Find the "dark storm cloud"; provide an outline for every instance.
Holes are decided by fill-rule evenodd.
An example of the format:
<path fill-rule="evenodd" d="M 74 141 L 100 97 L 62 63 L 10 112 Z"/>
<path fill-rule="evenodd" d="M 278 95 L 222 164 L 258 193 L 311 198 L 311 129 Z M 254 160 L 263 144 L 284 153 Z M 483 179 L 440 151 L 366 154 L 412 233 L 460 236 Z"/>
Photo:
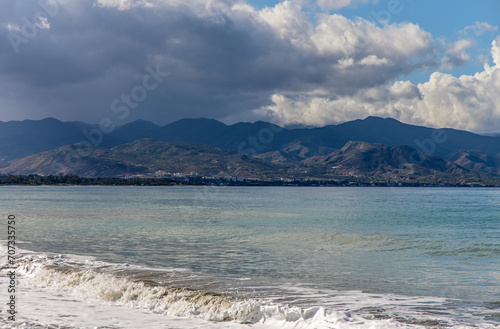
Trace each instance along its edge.
<path fill-rule="evenodd" d="M 10 0 L 0 3 L 0 31 L 3 36 L 0 40 L 0 89 L 1 109 L 5 118 L 38 118 L 53 116 L 66 120 L 83 120 L 96 122 L 104 117 L 118 117 L 110 108 L 112 102 L 141 84 L 149 66 L 170 74 L 132 110 L 128 119 L 143 118 L 163 123 L 184 117 L 247 118 L 254 110 L 268 103 L 274 93 L 326 95 L 332 97 L 351 95 L 360 89 L 381 85 L 413 70 L 434 62 L 431 36 L 414 24 L 389 25 L 381 28 L 366 21 L 351 21 L 339 15 L 322 15 L 314 23 L 302 12 L 301 7 L 290 2 L 285 2 L 275 7 L 257 11 L 242 2 L 202 1 L 83 1 L 49 2 L 53 12 L 33 17 L 36 12 L 45 12 L 39 2 Z M 26 36 L 27 26 L 34 26 L 37 32 Z"/>

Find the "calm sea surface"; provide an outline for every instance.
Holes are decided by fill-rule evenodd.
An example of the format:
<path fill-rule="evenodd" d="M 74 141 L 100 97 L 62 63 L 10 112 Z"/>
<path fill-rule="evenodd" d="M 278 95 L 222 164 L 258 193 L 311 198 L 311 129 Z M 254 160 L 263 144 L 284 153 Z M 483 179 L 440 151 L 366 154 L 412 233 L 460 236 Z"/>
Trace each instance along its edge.
<path fill-rule="evenodd" d="M 436 297 L 441 299 L 440 305 L 428 305 L 426 314 L 442 312 L 444 318 L 474 325 L 485 323 L 500 324 L 500 189 L 448 188 L 347 188 L 293 187 L 0 187 L 0 201 L 2 215 L 13 214 L 17 216 L 17 239 L 23 242 L 20 248 L 40 252 L 92 256 L 99 261 L 166 270 L 163 279 L 154 282 L 231 295 L 240 298 L 263 298 L 303 308 L 318 306 L 334 309 L 339 307 L 342 294 L 349 292 L 364 303 L 352 309 L 383 318 L 392 315 L 365 302 L 371 298 L 393 296 L 404 298 Z M 421 313 L 427 307 L 420 306 Z"/>

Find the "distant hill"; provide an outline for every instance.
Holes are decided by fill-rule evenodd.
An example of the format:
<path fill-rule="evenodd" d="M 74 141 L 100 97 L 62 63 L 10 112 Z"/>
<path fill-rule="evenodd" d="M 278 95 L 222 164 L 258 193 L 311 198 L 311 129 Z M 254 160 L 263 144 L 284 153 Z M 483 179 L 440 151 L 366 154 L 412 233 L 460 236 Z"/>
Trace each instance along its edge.
<path fill-rule="evenodd" d="M 75 156 L 80 148 L 82 151 L 81 144 L 69 145 L 16 160 L 0 169 L 0 174 L 16 174 L 20 175 L 37 174 L 41 175 L 58 174 L 75 174 L 81 177 L 120 177 L 136 175 L 153 175 L 158 171 L 174 173 L 188 173 L 195 172 L 200 175 L 241 176 L 252 177 L 255 173 L 262 177 L 279 174 L 279 170 L 269 163 L 240 154 L 233 151 L 216 148 L 207 145 L 178 142 L 169 142 L 147 139 L 143 139 L 109 149 L 94 147 L 90 149 L 82 149 L 91 154 L 80 156 Z"/>
<path fill-rule="evenodd" d="M 439 157 L 418 152 L 413 148 L 409 146 L 396 146 L 392 147 L 380 144 L 374 144 L 363 142 L 350 141 L 342 149 L 323 156 L 314 156 L 304 160 L 303 164 L 309 166 L 315 166 L 328 175 L 377 177 L 389 180 L 407 181 L 409 178 L 417 180 L 424 177 L 432 177 L 432 180 L 438 181 L 442 180 L 451 181 L 465 177 L 469 175 L 470 171 L 453 163 L 446 161 Z"/>
<path fill-rule="evenodd" d="M 416 182 L 439 182 L 458 183 L 476 180 L 477 174 L 437 156 L 428 156 L 409 146 L 401 146 L 391 147 L 380 144 L 373 144 L 362 142 L 349 142 L 341 149 L 327 154 L 307 157 L 297 163 L 284 163 L 280 161 L 267 161 L 232 151 L 201 144 L 143 139 L 108 149 L 96 147 L 85 150 L 87 154 L 74 158 L 82 144 L 69 145 L 16 160 L 0 168 L 0 174 L 13 174 L 20 175 L 37 174 L 41 175 L 74 174 L 83 177 L 115 177 L 138 176 L 144 177 L 165 176 L 176 174 L 187 174 L 201 176 L 238 176 L 247 178 L 272 179 L 288 178 L 299 179 L 337 179 L 354 178 L 383 181 Z M 297 145 L 299 152 L 296 161 L 302 158 L 300 151 L 304 146 Z M 294 152 L 292 147 L 288 153 Z"/>
<path fill-rule="evenodd" d="M 107 136 L 110 137 L 99 146 L 106 147 L 113 147 L 117 145 L 133 142 L 133 141 L 146 138 L 150 138 L 150 136 L 161 127 L 151 122 L 143 120 L 139 120 L 129 123 L 115 129 L 112 133 Z"/>
<path fill-rule="evenodd" d="M 316 156 L 326 155 L 336 150 L 334 147 L 322 146 L 318 144 L 308 141 L 298 141 L 298 142 L 291 144 L 280 150 L 276 151 L 267 152 L 256 155 L 257 158 L 277 164 L 294 164 L 299 163 L 304 160 L 311 157 Z"/>
<path fill-rule="evenodd" d="M 51 118 L 37 121 L 29 120 L 22 121 L 0 122 L 0 163 L 7 164 L 12 161 L 42 152 L 56 149 L 66 145 L 80 143 L 95 144 L 99 147 L 109 149 L 138 140 L 147 138 L 172 142 L 197 143 L 254 156 L 262 161 L 287 166 L 304 164 L 308 158 L 325 156 L 340 150 L 350 141 L 357 141 L 393 147 L 407 145 L 429 155 L 437 156 L 470 170 L 493 174 L 500 173 L 500 165 L 497 159 L 500 153 L 500 136 L 484 136 L 464 131 L 449 129 L 437 129 L 405 124 L 393 119 L 386 119 L 375 117 L 369 117 L 363 120 L 356 120 L 337 125 L 331 125 L 319 128 L 307 128 L 285 129 L 266 122 L 242 123 L 227 125 L 212 119 L 183 119 L 164 126 L 159 126 L 151 122 L 139 120 L 117 128 L 109 134 L 102 133 L 97 125 L 91 125 L 79 122 L 64 122 Z"/>
<path fill-rule="evenodd" d="M 76 122 L 62 122 L 56 119 L 50 118 L 40 120 L 31 120 L 4 122 L 0 122 L 0 162 L 6 162 L 33 154 L 52 149 L 65 145 L 79 142 L 85 138 L 82 132 L 83 129 L 88 129 L 92 126 Z"/>
<path fill-rule="evenodd" d="M 463 167 L 468 169 L 495 175 L 500 175 L 500 155 L 493 155 L 475 151 L 460 151 L 450 156 L 450 161 Z"/>
<path fill-rule="evenodd" d="M 284 129 L 266 122 L 242 123 L 227 125 L 212 119 L 183 119 L 161 127 L 151 122 L 139 120 L 117 128 L 109 134 L 103 134 L 103 139 L 97 146 L 109 148 L 144 138 L 150 138 L 169 141 L 200 143 L 231 150 L 259 154 L 282 150 L 291 146 L 300 144 L 312 149 L 330 148 L 340 149 L 349 141 L 362 141 L 370 143 L 378 143 L 390 146 L 408 145 L 426 152 L 430 150 L 425 147 L 427 141 L 432 140 L 433 132 L 440 131 L 444 137 L 444 142 L 435 144 L 432 153 L 446 159 L 459 151 L 476 151 L 489 154 L 500 154 L 500 137 L 484 136 L 464 131 L 449 129 L 436 129 L 405 124 L 393 119 L 384 119 L 376 117 L 369 117 L 363 120 L 357 120 L 337 125 L 333 125 L 317 128 Z M 35 120 L 0 122 L 0 160 L 6 162 L 43 151 L 50 150 L 61 146 L 90 140 L 83 131 L 91 132 L 99 126 L 76 122 L 64 122 L 51 118 Z"/>
<path fill-rule="evenodd" d="M 436 129 L 406 124 L 390 118 L 384 119 L 377 117 L 369 117 L 363 120 L 356 120 L 338 125 L 334 126 L 327 126 L 345 136 L 350 140 L 384 144 L 389 146 L 408 145 L 416 148 L 424 152 L 428 151 L 426 144 L 433 139 L 433 133 L 437 131 L 441 132 L 443 141 L 442 143 L 433 143 L 435 148 L 433 153 L 447 159 L 457 151 L 479 151 L 484 153 L 495 154 L 500 153 L 500 137 L 485 136 L 464 131 L 452 129 Z"/>

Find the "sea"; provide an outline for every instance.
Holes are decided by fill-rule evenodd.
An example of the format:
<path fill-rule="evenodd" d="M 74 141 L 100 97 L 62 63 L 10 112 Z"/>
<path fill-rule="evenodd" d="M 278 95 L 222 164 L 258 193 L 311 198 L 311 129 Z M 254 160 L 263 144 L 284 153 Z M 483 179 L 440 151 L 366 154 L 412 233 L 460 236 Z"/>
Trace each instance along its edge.
<path fill-rule="evenodd" d="M 192 186 L 153 187 L 80 186 L 0 186 L 0 263 L 0 328 L 317 328 L 381 328 L 500 328 L 500 188 L 401 187 L 262 187 Z M 8 255 L 14 256 L 13 264 L 9 264 Z"/>

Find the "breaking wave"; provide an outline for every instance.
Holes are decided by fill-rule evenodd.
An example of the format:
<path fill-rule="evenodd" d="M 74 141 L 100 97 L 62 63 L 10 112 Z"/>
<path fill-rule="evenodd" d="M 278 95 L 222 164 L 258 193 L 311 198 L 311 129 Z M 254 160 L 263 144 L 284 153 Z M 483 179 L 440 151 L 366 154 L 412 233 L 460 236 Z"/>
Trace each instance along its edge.
<path fill-rule="evenodd" d="M 406 328 L 472 328 L 466 325 L 456 325 L 433 316 L 422 316 L 416 315 L 396 316 L 376 307 L 366 307 L 370 303 L 353 308 L 344 301 L 344 307 L 333 309 L 321 306 L 301 307 L 277 302 L 271 298 L 242 297 L 235 294 L 214 291 L 209 288 L 216 279 L 198 276 L 187 270 L 177 269 L 164 270 L 152 269 L 124 264 L 112 264 L 83 258 L 79 256 L 71 257 L 32 253 L 17 259 L 17 270 L 27 285 L 66 293 L 93 304 L 103 304 L 148 310 L 153 313 L 182 317 L 187 317 L 219 322 L 230 321 L 244 325 L 249 324 L 263 328 L 371 328 L 375 329 Z M 475 328 L 498 328 L 494 325 L 480 325 Z"/>

